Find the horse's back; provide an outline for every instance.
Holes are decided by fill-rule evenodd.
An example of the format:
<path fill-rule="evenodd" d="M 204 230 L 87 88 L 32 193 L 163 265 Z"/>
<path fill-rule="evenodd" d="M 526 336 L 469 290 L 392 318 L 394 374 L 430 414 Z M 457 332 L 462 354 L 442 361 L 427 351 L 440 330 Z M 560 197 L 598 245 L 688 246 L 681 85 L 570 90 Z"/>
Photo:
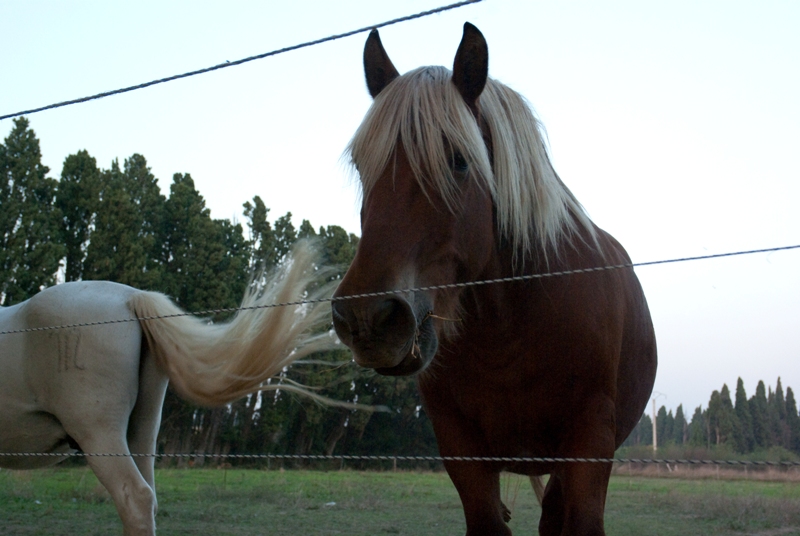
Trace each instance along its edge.
<path fill-rule="evenodd" d="M 23 335 L 24 366 L 29 382 L 44 404 L 55 403 L 60 399 L 81 396 L 82 392 L 94 392 L 105 389 L 104 385 L 118 383 L 120 388 L 137 379 L 141 344 L 141 330 L 127 304 L 128 297 L 137 290 L 124 285 L 102 281 L 88 281 L 62 284 L 45 290 L 33 297 L 20 312 L 28 328 L 59 326 L 73 326 L 27 333 Z"/>

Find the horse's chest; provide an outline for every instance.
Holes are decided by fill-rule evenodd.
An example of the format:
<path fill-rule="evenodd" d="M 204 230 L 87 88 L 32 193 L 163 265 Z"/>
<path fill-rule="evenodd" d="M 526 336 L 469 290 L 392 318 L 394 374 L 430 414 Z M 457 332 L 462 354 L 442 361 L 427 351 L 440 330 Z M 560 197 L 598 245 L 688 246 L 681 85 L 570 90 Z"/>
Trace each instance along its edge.
<path fill-rule="evenodd" d="M 459 363 L 445 364 L 446 373 L 436 374 L 435 379 L 420 383 L 429 407 L 428 411 L 435 424 L 437 420 L 456 423 L 467 433 L 480 437 L 494 455 L 520 455 L 551 450 L 550 442 L 558 437 L 557 423 L 564 421 L 556 415 L 561 412 L 553 388 L 552 381 L 537 374 L 535 370 L 516 359 L 506 358 L 504 367 L 495 362 L 487 366 L 476 366 L 475 361 L 466 366 L 474 357 L 467 353 Z"/>

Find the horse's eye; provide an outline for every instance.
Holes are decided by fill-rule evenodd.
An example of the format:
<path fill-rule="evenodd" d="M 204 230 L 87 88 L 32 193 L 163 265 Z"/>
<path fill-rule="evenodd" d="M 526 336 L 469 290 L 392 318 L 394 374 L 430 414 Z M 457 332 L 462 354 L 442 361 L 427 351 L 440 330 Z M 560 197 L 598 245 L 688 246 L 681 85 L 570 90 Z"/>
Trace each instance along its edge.
<path fill-rule="evenodd" d="M 456 151 L 452 154 L 450 165 L 452 170 L 455 174 L 462 175 L 466 174 L 468 170 L 468 164 L 466 160 L 460 152 Z"/>

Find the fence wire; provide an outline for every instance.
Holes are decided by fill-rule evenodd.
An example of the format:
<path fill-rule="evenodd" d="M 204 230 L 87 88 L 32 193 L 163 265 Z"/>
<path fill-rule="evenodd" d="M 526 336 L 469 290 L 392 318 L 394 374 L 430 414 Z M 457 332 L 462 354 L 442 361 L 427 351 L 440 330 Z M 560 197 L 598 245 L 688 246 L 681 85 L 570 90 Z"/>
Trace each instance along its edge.
<path fill-rule="evenodd" d="M 0 120 L 31 114 L 47 110 L 85 102 L 145 88 L 151 86 L 239 65 L 253 61 L 312 46 L 340 39 L 375 29 L 420 18 L 477 3 L 483 0 L 466 0 L 460 2 L 413 14 L 338 34 L 248 57 L 234 61 L 227 62 L 209 67 L 143 83 L 119 89 L 108 91 L 93 95 L 18 112 L 0 116 Z"/>
<path fill-rule="evenodd" d="M 456 462 L 523 463 L 591 463 L 693 465 L 777 467 L 800 467 L 800 461 L 763 461 L 741 460 L 632 458 L 538 457 L 485 457 L 451 456 L 377 455 L 311 455 L 168 453 L 86 453 L 82 452 L 60 453 L 14 453 L 0 452 L 0 457 L 52 457 L 56 458 L 77 457 L 117 457 L 175 459 L 192 458 L 227 460 L 324 461 Z M 550 272 L 495 279 L 420 287 L 319 299 L 244 307 L 214 309 L 168 315 L 130 318 L 64 325 L 0 331 L 1 335 L 162 319 L 184 316 L 200 316 L 256 309 L 302 305 L 452 288 L 461 288 L 509 282 L 519 282 L 551 277 L 710 259 L 761 253 L 800 249 L 800 245 L 786 246 L 636 263 L 627 263 L 580 269 Z M 225 63 L 106 92 L 0 116 L 1 120 L 99 99 L 218 70 L 340 39 L 368 31 L 420 18 L 477 3 L 483 0 L 467 0 L 460 2 L 382 22 L 372 25 Z"/>
<path fill-rule="evenodd" d="M 550 457 L 480 457 L 456 456 L 361 455 L 295 455 L 261 454 L 151 453 L 86 453 L 82 452 L 64 453 L 0 453 L 0 457 L 125 457 L 188 458 L 211 458 L 223 460 L 332 461 L 451 462 L 527 463 L 608 463 L 692 465 L 765 466 L 790 467 L 800 466 L 800 461 L 705 460 L 699 459 L 620 458 Z M 488 280 L 413 288 L 312 300 L 247 307 L 219 309 L 159 316 L 100 321 L 96 322 L 5 331 L 1 331 L 0 335 L 137 321 L 169 318 L 177 316 L 200 315 L 224 312 L 237 312 L 243 310 L 339 301 L 420 291 L 456 288 L 521 281 L 576 274 L 582 274 L 629 268 L 739 256 L 743 255 L 800 249 L 800 245 L 777 247 L 636 263 L 627 263 L 597 267 L 543 273 Z"/>
<path fill-rule="evenodd" d="M 512 282 L 519 282 L 552 277 L 600 272 L 620 269 L 642 267 L 756 254 L 800 249 L 800 244 L 794 245 L 740 251 L 635 263 L 628 263 L 516 276 L 494 279 L 409 288 L 317 299 L 242 307 L 213 309 L 164 315 L 118 319 L 109 319 L 90 322 L 0 331 L 0 336 L 23 333 L 134 322 L 158 320 L 183 316 L 202 316 L 251 310 L 341 301 L 371 297 L 377 297 L 425 291 L 488 285 Z"/>
<path fill-rule="evenodd" d="M 793 467 L 800 466 L 800 461 L 762 461 L 740 460 L 688 459 L 630 458 L 551 457 L 500 457 L 388 455 L 292 455 L 270 454 L 251 454 L 159 453 L 90 453 L 77 452 L 73 453 L 0 453 L 1 457 L 55 457 L 59 458 L 72 457 L 116 457 L 177 459 L 184 458 L 211 458 L 221 460 L 261 460 L 292 461 L 380 461 L 403 462 L 478 462 L 501 463 L 591 463 L 697 465 L 757 466 L 762 467 Z"/>

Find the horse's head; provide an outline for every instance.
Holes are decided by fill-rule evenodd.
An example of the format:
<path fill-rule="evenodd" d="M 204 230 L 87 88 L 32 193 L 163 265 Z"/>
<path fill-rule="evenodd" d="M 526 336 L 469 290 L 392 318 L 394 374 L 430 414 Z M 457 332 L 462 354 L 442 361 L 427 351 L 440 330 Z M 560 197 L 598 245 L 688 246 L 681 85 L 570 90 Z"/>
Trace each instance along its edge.
<path fill-rule="evenodd" d="M 450 337 L 457 331 L 463 292 L 459 287 L 435 288 L 398 292 L 404 289 L 441 286 L 493 277 L 511 265 L 547 266 L 549 254 L 557 258 L 561 245 L 578 235 L 592 243 L 595 230 L 575 198 L 552 169 L 535 116 L 519 94 L 488 77 L 488 51 L 485 39 L 475 27 L 467 23 L 451 71 L 441 67 L 422 67 L 400 76 L 385 51 L 376 30 L 369 35 L 364 54 L 367 86 L 375 101 L 348 147 L 363 186 L 362 236 L 355 259 L 336 293 L 338 297 L 375 293 L 379 295 L 335 301 L 333 308 L 334 326 L 341 340 L 353 350 L 357 363 L 385 374 L 409 374 L 422 370 L 436 354 L 440 336 Z"/>
<path fill-rule="evenodd" d="M 370 293 L 384 294 L 333 302 L 333 322 L 339 338 L 352 349 L 357 363 L 388 375 L 408 375 L 424 369 L 436 354 L 440 337 L 453 332 L 459 317 L 460 289 L 452 288 L 391 293 L 398 290 L 450 284 L 478 279 L 494 255 L 496 227 L 493 216 L 492 186 L 486 178 L 492 174 L 485 129 L 481 129 L 478 99 L 487 83 L 488 52 L 485 40 L 476 27 L 466 23 L 452 72 L 440 67 L 425 67 L 400 76 L 383 48 L 377 30 L 371 33 L 365 46 L 364 59 L 367 86 L 375 101 L 349 147 L 363 186 L 362 233 L 355 259 L 337 290 L 336 297 Z"/>

